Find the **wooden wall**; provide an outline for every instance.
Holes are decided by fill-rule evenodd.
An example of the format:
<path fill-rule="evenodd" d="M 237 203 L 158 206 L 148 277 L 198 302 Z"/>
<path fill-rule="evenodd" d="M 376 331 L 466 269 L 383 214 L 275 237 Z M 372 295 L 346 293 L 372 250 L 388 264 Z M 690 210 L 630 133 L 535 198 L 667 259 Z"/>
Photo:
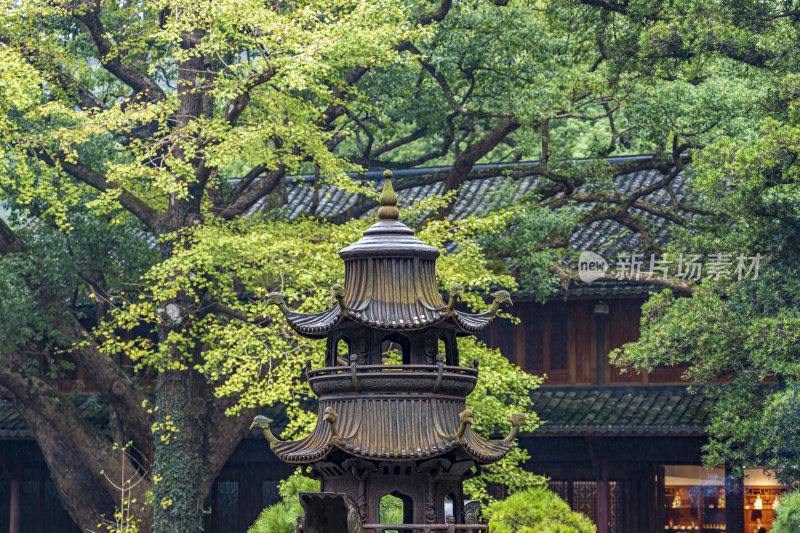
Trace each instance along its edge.
<path fill-rule="evenodd" d="M 499 348 L 506 357 L 530 373 L 548 375 L 545 386 L 582 385 L 623 385 L 674 384 L 681 383 L 682 368 L 658 368 L 649 374 L 641 374 L 629 368 L 626 372 L 608 363 L 607 355 L 611 350 L 638 339 L 641 310 L 644 299 L 617 299 L 604 301 L 608 306 L 608 313 L 599 322 L 595 311 L 596 300 L 556 301 L 540 304 L 532 302 L 516 302 L 511 311 L 519 321 L 514 325 L 510 319 L 497 319 L 481 337 L 490 347 Z M 598 323 L 600 327 L 603 341 L 604 362 L 599 370 L 603 374 L 598 379 Z"/>

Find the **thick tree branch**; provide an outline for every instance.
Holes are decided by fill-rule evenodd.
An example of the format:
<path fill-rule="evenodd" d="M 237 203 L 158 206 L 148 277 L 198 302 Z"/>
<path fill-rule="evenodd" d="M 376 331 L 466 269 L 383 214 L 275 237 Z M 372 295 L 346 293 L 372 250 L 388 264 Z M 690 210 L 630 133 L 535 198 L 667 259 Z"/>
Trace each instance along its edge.
<path fill-rule="evenodd" d="M 59 395 L 52 386 L 40 379 L 25 373 L 26 358 L 16 353 L 0 354 L 0 386 L 5 389 L 13 405 L 23 417 L 36 439 L 62 496 L 70 496 L 62 499 L 72 517 L 84 527 L 96 527 L 99 513 L 113 512 L 113 502 L 119 495 L 119 490 L 113 485 L 123 478 L 122 469 L 130 473 L 130 478 L 143 481 L 132 487 L 131 497 L 136 499 L 134 506 L 136 516 L 142 518 L 146 527 L 152 516 L 152 507 L 148 506 L 146 493 L 152 484 L 138 464 L 128 455 L 115 452 L 113 445 L 96 427 L 82 420 L 71 403 Z M 86 494 L 75 494 L 75 481 L 79 481 Z M 64 459 L 69 459 L 71 468 L 65 468 Z M 87 474 L 95 477 L 95 483 L 86 478 Z M 105 496 L 98 490 L 101 485 L 105 490 Z"/>
<path fill-rule="evenodd" d="M 535 188 L 535 192 L 551 207 L 560 207 L 568 201 L 566 196 L 557 203 L 547 203 L 548 198 L 585 184 L 585 178 L 570 181 L 553 172 L 540 162 L 536 165 L 515 167 L 504 167 L 501 172 L 513 180 L 531 176 L 542 176 L 548 180 Z M 671 171 L 672 160 L 657 156 L 649 158 L 634 159 L 611 164 L 612 174 L 617 175 L 649 170 L 657 170 L 663 173 Z M 450 169 L 395 180 L 394 189 L 398 192 L 412 188 L 435 184 L 447 180 Z M 359 198 L 354 205 L 342 213 L 331 218 L 332 221 L 337 223 L 362 216 L 369 210 L 374 208 L 374 202 L 364 198 Z M 462 182 L 484 179 L 497 176 L 499 171 L 497 166 L 470 171 Z M 681 203 L 676 209 L 699 214 L 707 214 Z M 653 206 L 652 213 L 658 215 L 660 208 Z M 611 196 L 607 199 L 614 199 L 617 204 L 618 198 Z M 689 156 L 682 156 L 683 161 L 687 161 Z M 583 197 L 588 202 L 590 198 L 581 196 L 578 201 Z M 669 215 L 669 210 L 664 209 L 664 213 Z M 563 185 L 569 182 L 569 186 Z"/>
<path fill-rule="evenodd" d="M 0 256 L 4 256 L 8 254 L 23 252 L 25 249 L 25 245 L 15 232 L 7 224 L 4 219 L 0 218 Z"/>
<path fill-rule="evenodd" d="M 53 168 L 60 168 L 74 178 L 102 192 L 119 191 L 117 199 L 120 205 L 136 217 L 151 231 L 156 234 L 160 234 L 160 226 L 163 217 L 161 213 L 152 208 L 139 198 L 122 186 L 108 182 L 105 175 L 79 163 L 68 162 L 63 156 L 57 156 L 42 148 L 29 147 L 28 150 L 31 156 L 43 161 Z"/>
<path fill-rule="evenodd" d="M 33 66 L 55 85 L 59 86 L 69 95 L 76 98 L 82 108 L 87 110 L 92 109 L 104 110 L 109 108 L 88 89 L 83 86 L 61 68 L 53 57 L 44 57 L 41 52 L 30 48 L 11 38 L 4 33 L 0 32 L 0 42 L 15 49 Z"/>
<path fill-rule="evenodd" d="M 433 66 L 413 44 L 409 43 L 406 48 L 417 56 L 417 60 L 423 67 L 434 79 L 440 87 L 443 95 L 448 103 L 455 112 L 459 114 L 484 118 L 496 118 L 511 119 L 512 115 L 508 113 L 498 112 L 488 112 L 472 110 L 465 107 L 457 101 L 453 92 L 444 76 Z"/>
<path fill-rule="evenodd" d="M 425 26 L 430 24 L 434 22 L 440 22 L 445 18 L 449 11 L 452 5 L 452 0 L 442 0 L 442 1 L 437 11 L 429 14 L 423 15 L 418 21 L 417 26 Z"/>
<path fill-rule="evenodd" d="M 246 175 L 241 178 L 229 195 L 229 199 L 233 199 L 237 198 L 260 176 L 268 170 L 266 165 L 261 164 L 253 167 L 248 171 Z"/>
<path fill-rule="evenodd" d="M 231 196 L 226 207 L 219 211 L 219 216 L 224 219 L 231 219 L 243 214 L 257 203 L 261 199 L 273 191 L 275 187 L 279 185 L 280 180 L 284 179 L 286 172 L 286 166 L 280 165 L 275 169 L 270 171 L 263 177 L 247 189 L 243 190 L 236 196 Z"/>
<path fill-rule="evenodd" d="M 143 392 L 135 386 L 131 378 L 106 355 L 102 353 L 96 343 L 88 339 L 88 335 L 74 316 L 63 308 L 63 324 L 55 325 L 59 330 L 64 332 L 77 347 L 69 351 L 92 384 L 94 384 L 106 399 L 124 426 L 135 447 L 148 461 L 152 461 L 153 453 L 152 416 L 147 413 L 149 402 Z"/>
<path fill-rule="evenodd" d="M 68 162 L 64 160 L 58 161 L 48 156 L 53 166 L 59 166 L 71 176 L 102 192 L 107 192 L 115 190 L 119 190 L 118 200 L 120 205 L 134 215 L 149 229 L 157 234 L 162 215 L 128 190 L 121 186 L 109 183 L 103 174 L 81 164 Z"/>
<path fill-rule="evenodd" d="M 557 198 L 545 203 L 548 207 L 555 209 L 573 203 L 602 203 L 620 205 L 627 205 L 630 199 L 629 196 L 619 193 L 613 193 L 591 192 L 587 191 Z M 685 217 L 674 211 L 657 205 L 642 201 L 637 199 L 630 206 L 641 210 L 681 225 L 685 225 L 688 221 Z"/>
<path fill-rule="evenodd" d="M 257 73 L 249 76 L 240 82 L 237 95 L 228 102 L 222 117 L 223 120 L 232 126 L 236 124 L 242 112 L 246 109 L 250 102 L 252 90 L 259 86 L 268 82 L 274 76 L 275 71 L 271 69 L 270 70 Z"/>
<path fill-rule="evenodd" d="M 94 385 L 99 389 L 126 427 L 135 446 L 145 458 L 152 458 L 153 447 L 151 427 L 152 419 L 146 412 L 146 396 L 135 387 L 130 377 L 121 370 L 109 357 L 102 353 L 96 343 L 91 340 L 83 327 L 62 301 L 42 288 L 38 281 L 26 275 L 24 278 L 29 290 L 35 295 L 38 305 L 44 316 L 52 317 L 50 326 L 53 331 L 61 334 L 72 347 L 69 351 Z M 26 246 L 6 223 L 0 218 L 0 255 L 27 252 Z"/>
<path fill-rule="evenodd" d="M 502 121 L 495 127 L 486 132 L 480 140 L 469 147 L 457 157 L 446 178 L 443 194 L 460 188 L 464 181 L 471 171 L 475 163 L 486 155 L 498 145 L 506 136 L 520 127 L 521 123 L 513 119 L 507 119 Z M 434 217 L 440 219 L 446 218 L 450 213 L 455 203 L 455 199 L 448 205 L 440 209 L 435 213 Z"/>
<path fill-rule="evenodd" d="M 627 14 L 627 8 L 626 3 L 617 3 L 606 0 L 582 0 L 582 3 L 590 6 L 599 7 L 604 9 L 622 14 Z"/>
<path fill-rule="evenodd" d="M 427 129 L 423 127 L 408 135 L 378 147 L 371 151 L 369 157 L 374 159 L 385 153 L 412 142 L 421 138 L 425 135 Z"/>
<path fill-rule="evenodd" d="M 100 64 L 108 71 L 139 94 L 144 94 L 147 101 L 158 102 L 165 99 L 165 94 L 158 84 L 151 78 L 144 73 L 146 67 L 138 62 L 123 63 L 122 58 L 113 49 L 112 44 L 96 10 L 95 9 L 85 10 L 86 4 L 81 5 L 69 12 L 75 19 L 79 21 L 90 36 L 96 47 Z"/>
<path fill-rule="evenodd" d="M 627 281 L 633 283 L 642 283 L 654 285 L 659 287 L 672 289 L 674 291 L 685 294 L 692 294 L 700 288 L 696 285 L 681 279 L 668 276 L 657 275 L 655 274 L 648 278 L 646 274 L 641 275 L 640 279 L 629 279 L 625 276 L 630 276 L 631 273 L 613 270 L 609 270 L 602 276 L 593 281 L 603 281 L 612 282 Z M 572 283 L 579 280 L 579 272 L 567 269 L 559 265 L 552 265 L 549 270 L 553 274 L 559 278 L 561 288 L 566 289 L 570 287 Z"/>
<path fill-rule="evenodd" d="M 191 127 L 192 123 L 202 118 L 208 120 L 213 116 L 213 99 L 210 91 L 214 74 L 210 55 L 200 54 L 194 50 L 203 40 L 205 33 L 202 29 L 181 32 L 181 46 L 187 53 L 187 57 L 178 63 L 177 95 L 178 105 L 176 113 L 172 119 L 174 131 L 180 133 Z M 198 151 L 188 150 L 185 143 L 176 143 L 169 154 L 176 160 L 188 163 L 194 170 L 193 179 L 187 180 L 175 175 L 176 181 L 185 181 L 188 195 L 184 198 L 171 197 L 165 218 L 167 232 L 200 223 L 200 209 L 209 177 L 215 169 L 207 165 L 201 149 L 214 140 L 197 138 L 196 142 Z"/>

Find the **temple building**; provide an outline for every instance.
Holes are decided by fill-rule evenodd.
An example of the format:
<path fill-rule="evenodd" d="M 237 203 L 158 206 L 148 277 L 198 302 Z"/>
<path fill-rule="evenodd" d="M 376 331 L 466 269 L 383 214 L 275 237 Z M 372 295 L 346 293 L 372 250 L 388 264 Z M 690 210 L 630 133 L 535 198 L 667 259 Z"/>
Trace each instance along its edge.
<path fill-rule="evenodd" d="M 375 350 L 378 342 L 400 347 L 397 362 L 438 366 L 437 355 L 444 354 L 442 388 L 451 368 L 460 365 L 465 383 L 476 378 L 469 361 L 457 361 L 452 335 L 473 333 L 528 373 L 547 376 L 542 387 L 533 392 L 534 410 L 544 424 L 534 430 L 520 428 L 519 443 L 532 457 L 526 468 L 550 478 L 550 486 L 576 510 L 587 514 L 598 526 L 598 533 L 719 532 L 738 520 L 742 531 L 751 532 L 759 519 L 769 531 L 783 488 L 761 469 L 751 469 L 735 494 L 724 468 L 702 468 L 702 447 L 707 443 L 708 401 L 701 391 L 693 393 L 681 378 L 682 368 L 656 368 L 651 373 L 622 372 L 608 361 L 608 352 L 638 338 L 642 304 L 659 286 L 625 279 L 614 282 L 579 283 L 556 292 L 543 303 L 524 291 L 511 294 L 518 323 L 461 313 L 456 298 L 453 315 L 443 317 L 442 306 L 448 298 L 438 295 L 432 277 L 423 294 L 389 317 L 367 292 L 356 294 L 348 282 L 364 288 L 376 286 L 352 278 L 334 293 L 342 300 L 321 316 L 289 315 L 299 333 L 329 340 L 327 368 L 310 371 L 315 392 L 325 401 L 314 437 L 323 441 L 275 445 L 279 456 L 265 451 L 262 432 L 253 430 L 243 439 L 220 473 L 207 501 L 206 533 L 245 533 L 263 508 L 278 501 L 277 483 L 294 472 L 294 464 L 281 461 L 296 446 L 311 446 L 330 463 L 340 460 L 403 463 L 392 458 L 356 457 L 347 449 L 369 446 L 382 434 L 376 419 L 363 421 L 365 432 L 352 441 L 355 421 L 327 383 L 344 383 L 353 352 L 366 357 L 356 365 L 380 365 L 382 361 Z M 4 531 L 13 508 L 21 517 L 22 531 L 37 533 L 79 533 L 61 505 L 42 456 L 21 416 L 6 401 L 0 400 L 0 531 Z M 535 189 L 537 177 L 512 178 L 500 165 L 475 165 L 479 177 L 467 181 L 459 192 L 451 217 L 455 219 L 488 213 Z M 334 188 L 315 191 L 310 177 L 287 180 L 283 214 L 290 219 L 306 214 L 334 218 L 350 213 L 358 197 Z M 636 235 L 610 220 L 584 226 L 568 243 L 574 252 L 591 250 L 607 258 L 643 251 Z M 394 184 L 407 204 L 442 191 L 443 183 L 420 182 L 418 177 L 448 170 L 449 166 L 395 171 Z M 107 431 L 110 409 L 87 381 L 85 394 L 74 397 L 76 408 L 87 420 Z M 644 170 L 613 176 L 613 188 L 623 194 L 658 183 L 665 176 L 660 170 Z M 430 445 L 443 446 L 441 455 L 424 460 L 459 458 L 479 451 L 436 435 L 424 434 Z M 651 226 L 655 246 L 663 248 L 671 241 L 671 223 L 643 212 L 640 217 Z M 444 437 L 458 433 L 460 406 L 438 414 Z M 440 350 L 415 335 L 414 317 L 442 334 Z M 690 202 L 689 171 L 677 176 L 672 186 L 678 202 Z M 353 256 L 344 258 L 361 277 L 370 274 L 358 266 L 377 259 L 359 255 L 369 248 L 352 247 Z M 340 439 L 335 442 L 324 412 L 329 405 L 337 415 L 335 427 Z M 393 317 L 396 323 L 383 335 L 371 324 Z M 613 163 L 636 162 L 637 156 L 609 159 Z M 672 200 L 665 194 L 655 202 L 670 208 Z M 364 179 L 380 181 L 382 172 L 368 172 Z M 391 238 L 412 242 L 413 236 L 404 232 Z M 491 446 L 501 446 L 503 435 L 492 435 Z M 356 331 L 374 331 L 375 337 L 355 337 Z M 434 262 L 420 255 L 420 266 Z M 278 427 L 280 413 L 264 413 L 275 418 Z M 514 166 L 535 166 L 537 162 L 524 162 Z M 420 270 L 418 279 L 434 275 Z M 331 484 L 323 490 L 340 490 Z"/>
<path fill-rule="evenodd" d="M 320 491 L 346 494 L 355 502 L 363 524 L 380 524 L 380 499 L 389 493 L 403 501 L 403 524 L 446 525 L 445 501 L 449 501 L 454 523 L 464 524 L 463 479 L 475 473 L 475 467 L 499 461 L 511 449 L 514 437 L 526 419 L 521 413 L 511 418 L 512 430 L 505 439 L 487 440 L 471 429 L 472 411 L 466 408 L 466 398 L 477 384 L 477 368 L 460 366 L 457 337 L 481 332 L 490 324 L 501 305 L 512 303 L 507 292 L 498 290 L 490 310 L 477 315 L 454 309 L 462 291 L 459 285 L 452 288 L 448 304 L 444 302 L 438 289 L 435 266 L 439 251 L 418 239 L 410 228 L 398 221 L 397 197 L 392 188 L 390 171 L 386 171 L 378 218 L 360 240 L 339 252 L 345 263 L 344 287 L 334 285 L 333 292 L 336 302 L 330 309 L 314 314 L 291 312 L 279 294 L 270 294 L 270 301 L 279 306 L 294 331 L 310 339 L 326 339 L 325 367 L 306 371 L 310 387 L 319 398 L 317 423 L 310 435 L 298 441 L 281 442 L 271 434 L 267 417 L 257 416 L 252 425 L 263 431 L 276 457 L 287 464 L 312 466 L 313 475 L 321 480 Z M 386 361 L 391 343 L 400 347 L 400 365 Z M 311 517 L 306 509 L 306 531 Z"/>

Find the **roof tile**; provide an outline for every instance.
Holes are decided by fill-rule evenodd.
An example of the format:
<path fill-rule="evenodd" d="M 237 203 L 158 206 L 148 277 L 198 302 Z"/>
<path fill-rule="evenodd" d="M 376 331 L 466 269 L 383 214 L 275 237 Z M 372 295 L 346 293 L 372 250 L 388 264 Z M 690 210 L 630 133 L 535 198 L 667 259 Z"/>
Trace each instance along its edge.
<path fill-rule="evenodd" d="M 534 410 L 545 423 L 533 432 L 533 436 L 584 435 L 613 434 L 630 436 L 643 435 L 686 436 L 704 436 L 708 416 L 706 409 L 710 401 L 700 392 L 694 393 L 684 386 L 607 386 L 603 387 L 543 387 L 533 392 Z"/>

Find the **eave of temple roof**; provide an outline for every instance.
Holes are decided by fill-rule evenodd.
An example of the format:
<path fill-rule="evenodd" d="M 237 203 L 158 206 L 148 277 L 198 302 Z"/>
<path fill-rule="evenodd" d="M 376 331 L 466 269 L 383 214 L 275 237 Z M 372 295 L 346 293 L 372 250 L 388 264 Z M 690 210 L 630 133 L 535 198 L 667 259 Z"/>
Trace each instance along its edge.
<path fill-rule="evenodd" d="M 710 420 L 709 410 L 712 400 L 700 389 L 694 391 L 685 386 L 650 385 L 646 386 L 588 386 L 542 387 L 532 392 L 531 397 L 534 402 L 534 410 L 544 423 L 529 435 L 541 437 L 560 436 L 685 436 L 701 437 L 706 435 L 706 428 Z"/>
<path fill-rule="evenodd" d="M 433 458 L 455 450 L 480 463 L 491 463 L 499 460 L 511 449 L 511 442 L 484 439 L 468 427 L 461 441 L 455 439 L 459 424 L 459 413 L 464 407 L 464 400 L 433 400 L 429 397 L 404 396 L 400 397 L 372 396 L 343 400 L 330 400 L 321 402 L 320 412 L 324 411 L 323 405 L 332 407 L 338 414 L 337 428 L 340 437 L 334 438 L 329 424 L 320 416 L 316 426 L 310 435 L 297 441 L 275 443 L 270 447 L 279 459 L 290 464 L 308 464 L 323 460 L 336 448 L 350 455 L 366 459 L 385 460 L 416 460 Z"/>

